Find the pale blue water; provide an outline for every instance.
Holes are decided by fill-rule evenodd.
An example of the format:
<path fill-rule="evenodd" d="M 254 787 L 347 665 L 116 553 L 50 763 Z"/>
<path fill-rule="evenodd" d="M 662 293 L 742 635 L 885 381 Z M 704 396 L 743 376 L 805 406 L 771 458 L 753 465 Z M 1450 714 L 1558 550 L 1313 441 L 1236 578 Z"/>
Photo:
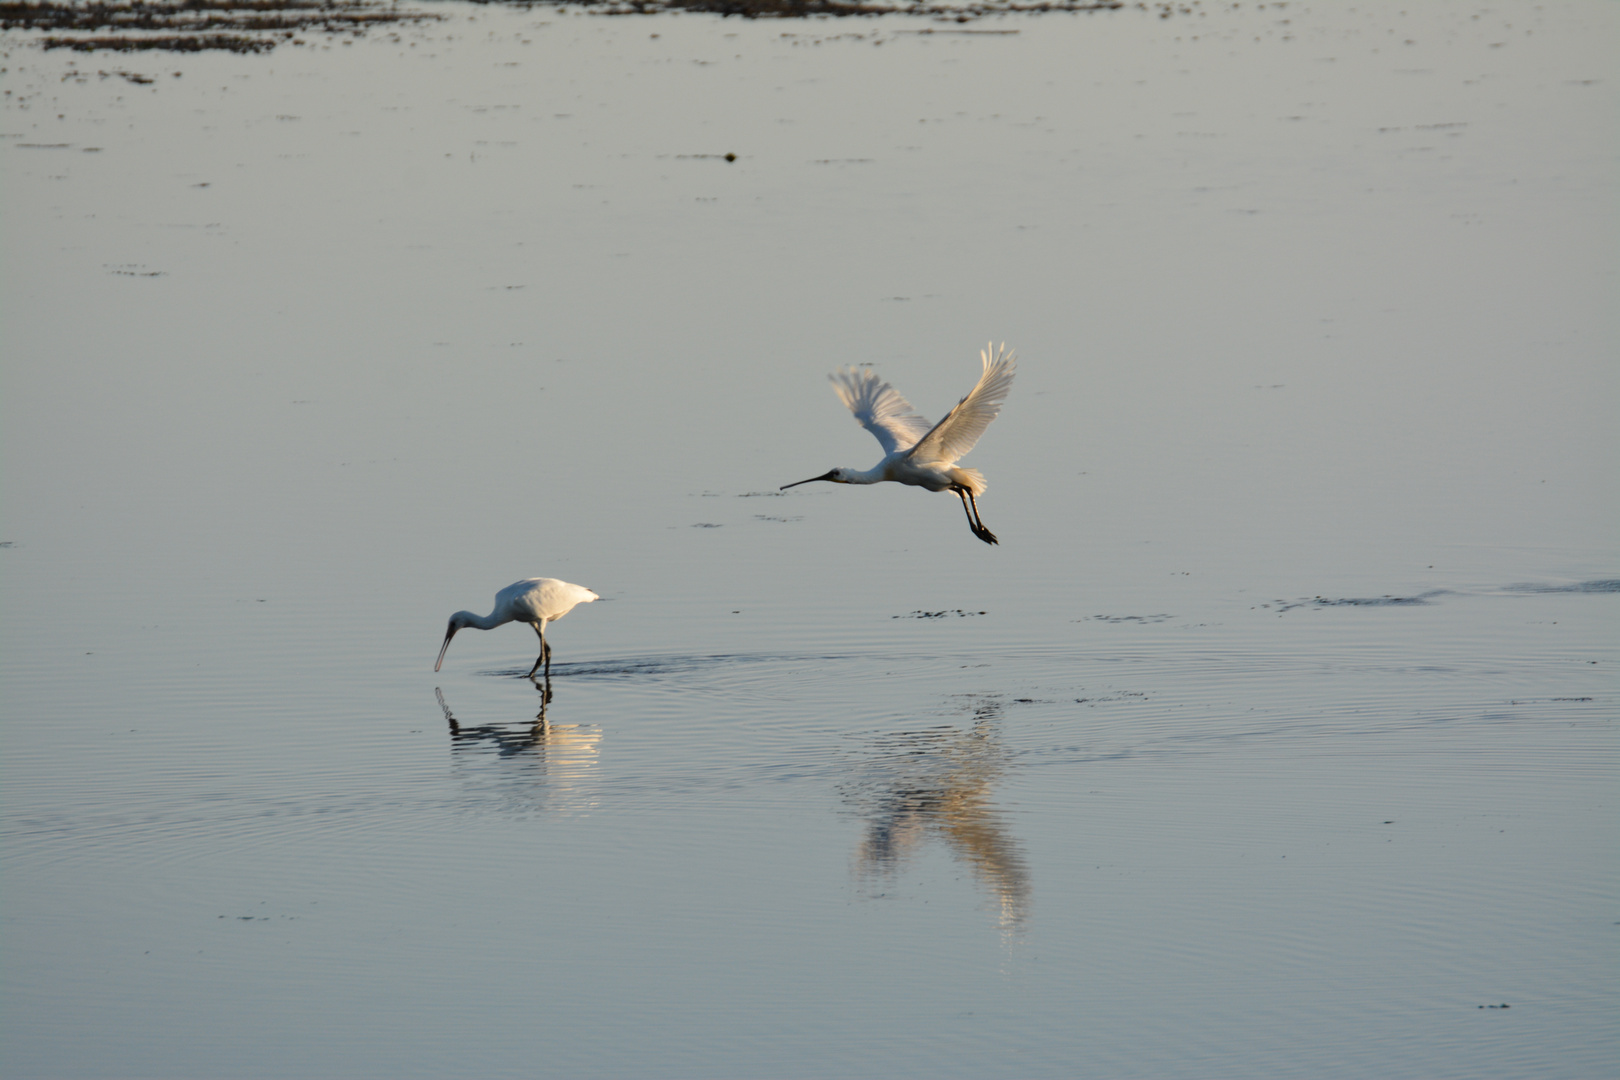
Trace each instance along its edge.
<path fill-rule="evenodd" d="M 1150 13 L 984 21 L 1007 35 L 916 34 L 932 24 L 604 18 L 455 6 L 440 27 L 267 56 L 67 57 L 5 38 L 3 495 L 0 505 L 3 1072 L 12 1077 L 583 1076 L 1599 1077 L 1616 1059 L 1614 310 L 1612 7 L 1428 7 L 1406 14 L 1288 7 L 1159 20 Z M 981 507 L 1001 546 L 974 541 L 954 499 L 910 490 L 777 485 L 879 456 L 825 384 L 835 365 L 870 361 L 930 417 L 967 391 L 990 336 L 1022 354 L 1009 404 L 968 461 L 991 481 Z M 445 618 L 522 576 L 579 581 L 604 595 L 551 627 L 555 680 L 541 723 L 530 630 L 463 631 L 435 676 Z"/>

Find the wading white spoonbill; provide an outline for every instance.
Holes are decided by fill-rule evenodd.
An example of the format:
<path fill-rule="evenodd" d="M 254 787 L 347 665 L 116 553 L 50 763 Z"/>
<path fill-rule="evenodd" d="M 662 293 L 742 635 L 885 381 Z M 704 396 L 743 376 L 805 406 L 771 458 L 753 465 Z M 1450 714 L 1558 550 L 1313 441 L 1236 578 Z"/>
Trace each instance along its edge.
<path fill-rule="evenodd" d="M 840 399 L 852 412 L 857 422 L 876 437 L 887 456 L 876 466 L 866 471 L 838 467 L 823 475 L 783 486 L 780 490 L 820 480 L 849 484 L 872 484 L 889 481 L 958 494 L 974 536 L 991 545 L 999 542 L 979 518 L 975 498 L 986 490 L 985 478 L 977 470 L 956 468 L 956 461 L 971 450 L 1001 408 L 1015 374 L 1016 355 L 1003 345 L 998 351 L 988 346 L 981 354 L 984 369 L 976 386 L 939 422 L 931 426 L 892 386 L 869 369 L 849 368 L 829 376 Z"/>
<path fill-rule="evenodd" d="M 598 595 L 585 587 L 550 578 L 531 578 L 518 581 L 502 589 L 496 594 L 494 611 L 489 616 L 480 616 L 468 611 L 459 611 L 451 616 L 435 669 L 439 670 L 451 640 L 459 630 L 469 627 L 486 630 L 514 621 L 529 624 L 540 637 L 541 653 L 527 676 L 531 678 L 544 663 L 545 677 L 549 680 L 550 645 L 545 641 L 544 624 L 560 619 L 577 605 L 598 600 Z"/>

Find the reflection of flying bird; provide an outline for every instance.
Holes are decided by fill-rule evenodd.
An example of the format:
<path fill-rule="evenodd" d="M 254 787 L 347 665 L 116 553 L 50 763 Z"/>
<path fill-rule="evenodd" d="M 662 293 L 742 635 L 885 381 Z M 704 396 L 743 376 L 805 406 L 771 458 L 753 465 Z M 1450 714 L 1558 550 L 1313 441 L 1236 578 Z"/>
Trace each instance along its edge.
<path fill-rule="evenodd" d="M 977 385 L 937 424 L 930 426 L 896 390 L 872 371 L 850 368 L 830 376 L 836 392 L 859 423 L 876 437 L 887 456 L 867 472 L 838 467 L 820 476 L 782 486 L 780 490 L 819 480 L 850 484 L 869 484 L 892 481 L 936 491 L 950 490 L 960 497 L 973 535 L 990 545 L 998 542 L 979 517 L 975 499 L 987 486 L 978 470 L 957 468 L 955 462 L 971 450 L 998 412 L 1015 374 L 1015 355 L 1003 345 L 999 351 L 988 348 L 982 352 L 983 372 Z"/>
<path fill-rule="evenodd" d="M 497 592 L 494 612 L 487 616 L 480 616 L 468 611 L 459 611 L 450 617 L 448 627 L 435 669 L 439 670 L 450 641 L 459 630 L 468 627 L 486 630 L 514 621 L 528 623 L 540 637 L 541 652 L 527 676 L 532 677 L 544 662 L 545 676 L 549 679 L 550 644 L 545 640 L 544 625 L 564 616 L 578 604 L 591 602 L 600 598 L 594 592 L 581 586 L 550 578 L 529 578 L 514 583 Z"/>
<path fill-rule="evenodd" d="M 930 838 L 943 840 L 955 858 L 966 864 L 997 899 L 1004 929 L 1020 927 L 1026 919 L 1032 890 L 1031 876 L 1017 840 L 1008 830 L 1008 820 L 996 806 L 994 789 L 1004 773 L 1008 752 L 1001 742 L 998 723 L 999 707 L 991 703 L 974 709 L 977 719 L 970 730 L 952 726 L 881 736 L 872 747 L 872 758 L 864 768 L 856 768 L 840 790 L 867 820 L 867 832 L 857 851 L 857 865 L 863 874 L 891 875 Z"/>

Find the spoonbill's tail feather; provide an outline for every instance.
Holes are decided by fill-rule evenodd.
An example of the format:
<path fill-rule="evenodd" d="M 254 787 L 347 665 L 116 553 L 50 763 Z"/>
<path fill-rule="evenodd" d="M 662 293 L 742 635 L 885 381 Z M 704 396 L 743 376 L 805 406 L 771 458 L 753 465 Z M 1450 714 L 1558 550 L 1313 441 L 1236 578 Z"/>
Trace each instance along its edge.
<path fill-rule="evenodd" d="M 970 494 L 975 496 L 984 494 L 988 484 L 981 472 L 975 469 L 951 468 L 949 472 L 950 477 L 954 484 L 966 489 Z"/>

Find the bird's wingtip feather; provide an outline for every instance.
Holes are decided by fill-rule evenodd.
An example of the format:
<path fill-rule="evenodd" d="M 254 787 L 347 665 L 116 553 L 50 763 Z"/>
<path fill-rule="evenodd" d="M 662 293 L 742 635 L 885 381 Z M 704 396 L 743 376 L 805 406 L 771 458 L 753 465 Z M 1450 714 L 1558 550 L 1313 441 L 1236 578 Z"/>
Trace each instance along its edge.
<path fill-rule="evenodd" d="M 1016 350 L 1010 349 L 1004 341 L 998 348 L 992 340 L 981 353 L 982 362 L 986 369 L 998 364 L 1004 364 L 1010 367 L 1016 363 Z"/>

